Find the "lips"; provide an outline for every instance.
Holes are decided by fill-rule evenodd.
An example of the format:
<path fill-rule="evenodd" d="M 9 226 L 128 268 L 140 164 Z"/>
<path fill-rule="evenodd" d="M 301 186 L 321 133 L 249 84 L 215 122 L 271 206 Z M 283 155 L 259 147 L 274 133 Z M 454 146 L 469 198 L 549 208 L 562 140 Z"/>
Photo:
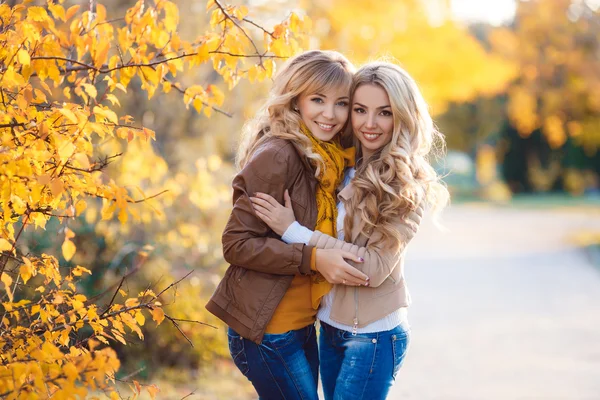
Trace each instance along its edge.
<path fill-rule="evenodd" d="M 382 135 L 381 133 L 363 132 L 362 133 L 364 138 L 369 141 L 375 141 Z"/>
<path fill-rule="evenodd" d="M 329 124 L 325 124 L 321 123 L 315 121 L 316 124 L 324 131 L 329 131 L 333 130 L 333 129 L 336 125 Z"/>

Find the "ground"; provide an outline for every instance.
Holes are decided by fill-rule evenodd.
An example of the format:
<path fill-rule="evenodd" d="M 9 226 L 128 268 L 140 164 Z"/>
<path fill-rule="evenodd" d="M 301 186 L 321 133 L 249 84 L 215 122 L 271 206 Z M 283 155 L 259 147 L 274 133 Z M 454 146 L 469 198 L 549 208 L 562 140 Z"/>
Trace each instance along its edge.
<path fill-rule="evenodd" d="M 497 399 L 584 400 L 600 399 L 600 269 L 593 266 L 589 254 L 577 247 L 572 238 L 582 231 L 600 231 L 600 206 L 575 209 L 564 208 L 522 209 L 484 205 L 460 205 L 448 209 L 444 219 L 449 232 L 441 233 L 428 220 L 409 248 L 406 263 L 406 274 L 413 301 L 409 315 L 412 337 L 410 349 L 397 383 L 390 394 L 389 399 L 493 400 Z"/>

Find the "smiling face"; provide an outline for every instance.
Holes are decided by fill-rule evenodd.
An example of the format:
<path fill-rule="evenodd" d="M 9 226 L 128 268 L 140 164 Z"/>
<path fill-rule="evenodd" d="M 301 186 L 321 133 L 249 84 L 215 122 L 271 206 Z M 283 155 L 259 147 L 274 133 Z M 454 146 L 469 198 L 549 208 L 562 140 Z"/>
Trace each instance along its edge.
<path fill-rule="evenodd" d="M 336 134 L 340 132 L 348 119 L 349 105 L 349 99 L 347 87 L 342 87 L 335 89 L 322 90 L 318 93 L 304 94 L 298 98 L 297 107 L 303 121 L 308 128 L 316 138 L 325 141 L 329 141 L 334 138 Z"/>
<path fill-rule="evenodd" d="M 388 94 L 382 87 L 376 84 L 364 84 L 355 89 L 353 100 L 351 118 L 352 126 L 354 134 L 361 144 L 361 149 L 364 157 L 368 158 L 376 151 L 388 144 L 392 139 L 394 127 L 394 120 Z"/>

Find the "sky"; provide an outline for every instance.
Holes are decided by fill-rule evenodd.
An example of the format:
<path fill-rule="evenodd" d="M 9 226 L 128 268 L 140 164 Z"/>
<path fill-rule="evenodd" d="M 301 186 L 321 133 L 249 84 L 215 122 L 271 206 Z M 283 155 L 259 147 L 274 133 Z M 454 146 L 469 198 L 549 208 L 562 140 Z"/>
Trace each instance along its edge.
<path fill-rule="evenodd" d="M 516 7 L 516 0 L 452 0 L 451 5 L 452 13 L 455 18 L 461 21 L 468 22 L 487 22 L 494 25 L 499 25 L 513 18 Z"/>

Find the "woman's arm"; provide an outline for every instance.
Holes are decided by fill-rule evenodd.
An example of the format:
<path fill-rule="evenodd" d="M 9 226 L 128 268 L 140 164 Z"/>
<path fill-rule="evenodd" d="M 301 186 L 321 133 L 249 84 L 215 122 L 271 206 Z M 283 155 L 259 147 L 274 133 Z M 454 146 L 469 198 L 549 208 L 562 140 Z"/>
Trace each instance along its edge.
<path fill-rule="evenodd" d="M 287 147 L 292 144 L 286 144 L 282 147 L 268 145 L 256 154 L 240 173 L 233 179 L 233 209 L 222 236 L 223 251 L 225 260 L 231 264 L 260 272 L 283 275 L 312 274 L 310 267 L 312 247 L 304 244 L 287 244 L 278 239 L 271 237 L 272 231 L 254 212 L 250 197 L 258 192 L 268 193 L 276 199 L 283 200 L 284 191 L 297 174 L 301 173 L 302 164 L 289 160 L 291 151 L 296 151 Z"/>
<path fill-rule="evenodd" d="M 281 236 L 283 241 L 287 243 L 303 243 L 308 244 L 315 232 L 299 224 L 295 219 L 291 200 L 287 191 L 284 194 L 285 205 L 281 205 L 276 199 L 266 193 L 257 193 L 255 197 L 250 197 L 257 215 L 277 233 Z M 351 265 L 346 260 L 361 264 L 363 262 L 362 258 L 344 249 L 336 248 L 317 248 L 315 254 L 315 269 L 321 273 L 327 281 L 333 284 L 360 285 L 369 286 L 369 277 L 358 269 Z"/>
<path fill-rule="evenodd" d="M 369 286 L 376 287 L 382 284 L 392 272 L 402 251 L 414 236 L 420 224 L 423 214 L 423 207 L 421 206 L 406 217 L 397 221 L 397 226 L 404 239 L 399 246 L 392 246 L 384 240 L 376 246 L 360 247 L 342 240 L 337 239 L 318 231 L 313 232 L 298 224 L 295 220 L 288 195 L 283 206 L 271 196 L 263 193 L 258 193 L 251 199 L 260 218 L 271 226 L 275 232 L 282 235 L 282 239 L 288 243 L 299 241 L 318 248 L 317 268 L 323 275 L 337 276 L 342 270 L 348 272 L 354 267 L 369 277 Z M 373 244 L 382 236 L 376 227 L 369 241 Z M 340 250 L 337 254 L 330 250 Z M 348 253 L 355 257 L 347 257 Z M 356 261 L 359 257 L 361 261 Z"/>
<path fill-rule="evenodd" d="M 381 285 L 392 272 L 397 263 L 398 259 L 410 241 L 414 237 L 421 222 L 423 214 L 423 207 L 419 206 L 416 211 L 411 212 L 404 218 L 397 221 L 397 228 L 403 237 L 403 239 L 399 246 L 395 246 L 384 240 L 377 245 L 362 247 L 337 239 L 318 231 L 314 232 L 309 242 L 309 246 L 313 246 L 319 249 L 341 249 L 362 258 L 364 261 L 361 263 L 348 262 L 353 266 L 369 276 L 371 287 L 377 287 Z M 368 242 L 375 243 L 381 238 L 381 232 L 375 228 Z"/>

